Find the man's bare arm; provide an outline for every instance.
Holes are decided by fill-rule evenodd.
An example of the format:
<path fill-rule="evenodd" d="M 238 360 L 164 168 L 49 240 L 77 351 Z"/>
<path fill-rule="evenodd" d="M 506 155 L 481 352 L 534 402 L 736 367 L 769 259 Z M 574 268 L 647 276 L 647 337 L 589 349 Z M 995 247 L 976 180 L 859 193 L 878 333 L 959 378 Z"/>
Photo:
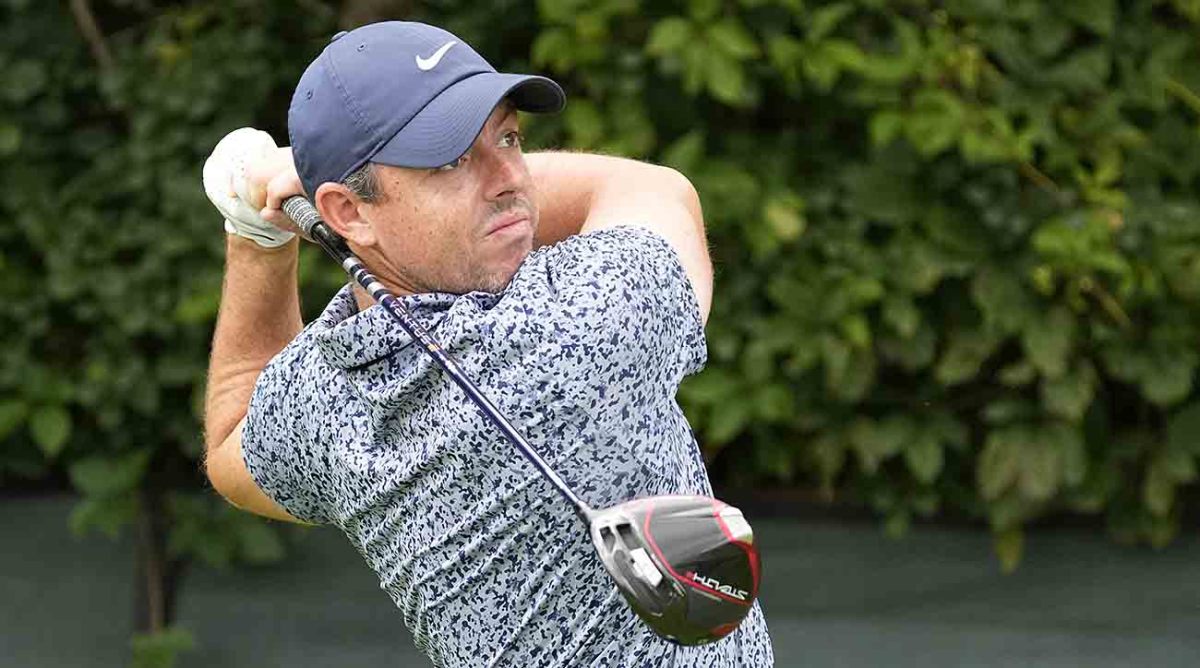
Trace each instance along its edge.
<path fill-rule="evenodd" d="M 538 192 L 540 216 L 537 244 L 555 243 L 573 234 L 622 225 L 631 225 L 648 228 L 663 236 L 679 255 L 699 304 L 702 318 L 706 321 L 710 309 L 712 293 L 712 267 L 707 248 L 701 208 L 697 193 L 687 178 L 673 169 L 627 159 L 579 153 L 552 152 L 527 154 L 526 159 Z"/>
<path fill-rule="evenodd" d="M 219 313 L 213 340 L 206 393 L 205 412 L 206 472 L 215 489 L 236 506 L 276 519 L 298 521 L 263 494 L 252 481 L 241 460 L 241 429 L 258 376 L 270 360 L 302 330 L 297 283 L 298 238 L 276 249 L 266 249 L 247 239 L 231 235 L 227 239 L 226 268 Z"/>

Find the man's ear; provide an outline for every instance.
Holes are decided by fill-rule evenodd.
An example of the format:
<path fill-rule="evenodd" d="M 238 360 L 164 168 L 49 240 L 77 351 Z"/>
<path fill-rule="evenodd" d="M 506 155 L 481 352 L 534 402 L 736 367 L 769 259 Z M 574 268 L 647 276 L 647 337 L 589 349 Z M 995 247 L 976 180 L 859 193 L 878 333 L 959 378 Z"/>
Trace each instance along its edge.
<path fill-rule="evenodd" d="M 362 201 L 344 185 L 327 181 L 318 187 L 314 201 L 316 207 L 321 216 L 331 229 L 348 242 L 358 247 L 370 247 L 375 245 L 377 238 L 372 224 L 361 215 L 360 208 Z"/>

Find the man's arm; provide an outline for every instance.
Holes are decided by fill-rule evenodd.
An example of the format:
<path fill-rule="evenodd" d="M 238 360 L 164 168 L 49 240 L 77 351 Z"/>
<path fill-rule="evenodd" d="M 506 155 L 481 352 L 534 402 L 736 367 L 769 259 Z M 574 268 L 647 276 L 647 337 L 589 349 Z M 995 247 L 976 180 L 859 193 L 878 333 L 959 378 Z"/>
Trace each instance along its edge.
<path fill-rule="evenodd" d="M 258 376 L 270 360 L 286 346 L 302 329 L 297 283 L 298 239 L 294 238 L 278 248 L 268 249 L 242 237 L 230 235 L 227 239 L 226 267 L 219 312 L 213 340 L 206 393 L 205 412 L 206 472 L 215 489 L 235 506 L 272 518 L 299 522 L 262 492 L 250 477 L 242 460 L 241 447 L 242 426 Z"/>
<path fill-rule="evenodd" d="M 712 298 L 712 267 L 708 252 L 699 197 L 688 179 L 673 169 L 627 159 L 577 153 L 551 152 L 527 154 L 526 160 L 537 188 L 540 215 L 537 244 L 555 243 L 573 234 L 622 225 L 630 225 L 647 228 L 661 235 L 677 252 L 697 299 L 703 321 L 707 320 Z"/>

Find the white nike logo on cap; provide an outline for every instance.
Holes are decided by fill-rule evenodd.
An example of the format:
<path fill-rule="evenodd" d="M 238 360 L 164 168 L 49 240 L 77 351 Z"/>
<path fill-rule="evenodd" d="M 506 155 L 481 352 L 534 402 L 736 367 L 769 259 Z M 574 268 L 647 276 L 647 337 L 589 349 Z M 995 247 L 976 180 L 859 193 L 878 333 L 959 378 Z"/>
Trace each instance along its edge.
<path fill-rule="evenodd" d="M 449 49 L 457 43 L 456 41 L 451 41 L 441 47 L 428 58 L 423 58 L 418 55 L 415 58 L 417 66 L 421 71 L 428 71 L 436 67 L 442 58 Z"/>

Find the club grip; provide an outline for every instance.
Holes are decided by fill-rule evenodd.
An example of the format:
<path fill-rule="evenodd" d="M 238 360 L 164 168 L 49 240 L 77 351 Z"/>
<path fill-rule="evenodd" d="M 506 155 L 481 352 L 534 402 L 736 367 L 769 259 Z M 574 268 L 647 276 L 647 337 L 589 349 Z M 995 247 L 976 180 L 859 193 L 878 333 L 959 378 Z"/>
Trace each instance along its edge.
<path fill-rule="evenodd" d="M 317 224 L 323 222 L 315 207 L 305 198 L 297 195 L 287 198 L 283 203 L 282 209 L 295 223 L 305 235 L 311 237 L 313 228 Z"/>

